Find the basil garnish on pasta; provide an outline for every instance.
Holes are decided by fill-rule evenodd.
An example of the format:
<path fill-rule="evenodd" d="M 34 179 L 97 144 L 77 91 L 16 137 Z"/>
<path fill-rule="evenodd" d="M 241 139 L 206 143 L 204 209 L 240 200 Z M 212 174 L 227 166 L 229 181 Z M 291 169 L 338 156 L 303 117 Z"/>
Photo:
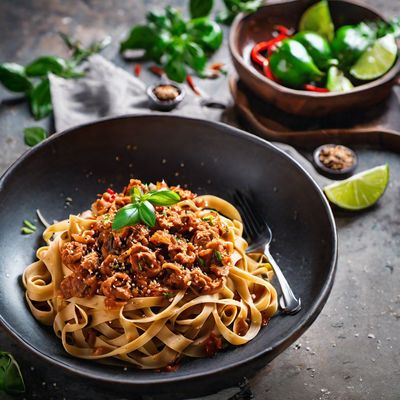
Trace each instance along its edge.
<path fill-rule="evenodd" d="M 175 204 L 181 200 L 179 194 L 171 190 L 164 188 L 146 193 L 144 194 L 139 188 L 135 187 L 131 193 L 131 203 L 119 209 L 115 216 L 112 226 L 112 230 L 118 230 L 124 227 L 134 225 L 142 222 L 150 227 L 154 227 L 156 222 L 156 217 L 154 205 L 161 206 L 169 206 Z"/>

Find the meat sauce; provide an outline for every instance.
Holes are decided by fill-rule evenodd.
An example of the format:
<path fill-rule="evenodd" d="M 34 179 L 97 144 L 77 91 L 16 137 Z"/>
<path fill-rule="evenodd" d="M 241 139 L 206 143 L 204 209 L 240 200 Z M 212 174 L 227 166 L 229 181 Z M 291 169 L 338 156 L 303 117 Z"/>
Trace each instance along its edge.
<path fill-rule="evenodd" d="M 79 297 L 91 297 L 97 294 L 106 296 L 106 307 L 111 308 L 122 306 L 134 297 L 163 296 L 170 299 L 178 290 L 189 289 L 198 295 L 217 292 L 223 285 L 229 272 L 233 244 L 223 239 L 228 230 L 216 212 L 203 219 L 196 210 L 183 206 L 155 206 L 156 224 L 152 229 L 143 223 L 112 231 L 112 221 L 117 210 L 131 202 L 129 193 L 135 186 L 145 192 L 149 189 L 138 180 L 132 179 L 119 195 L 109 188 L 92 205 L 92 213 L 95 219 L 91 227 L 80 235 L 73 234 L 70 241 L 64 243 L 61 249 L 61 257 L 63 264 L 73 272 L 61 281 L 61 291 L 64 298 Z M 177 192 L 182 200 L 192 200 L 199 208 L 203 207 L 202 200 L 193 193 L 178 187 L 168 188 Z M 157 183 L 157 189 L 168 186 L 164 183 Z"/>

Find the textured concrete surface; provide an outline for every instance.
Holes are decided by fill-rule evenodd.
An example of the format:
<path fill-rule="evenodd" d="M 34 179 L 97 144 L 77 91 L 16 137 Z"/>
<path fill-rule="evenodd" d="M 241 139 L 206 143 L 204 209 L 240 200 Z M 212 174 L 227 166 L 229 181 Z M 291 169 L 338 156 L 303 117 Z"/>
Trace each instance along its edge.
<path fill-rule="evenodd" d="M 370 148 L 356 148 L 360 159 L 359 170 L 386 163 L 390 164 L 391 178 L 388 190 L 377 206 L 366 212 L 355 214 L 335 211 L 339 234 L 339 260 L 336 281 L 330 297 L 319 318 L 298 342 L 261 371 L 249 382 L 255 399 L 315 400 L 400 399 L 400 162 L 399 154 Z M 162 2 L 138 0 L 79 1 L 45 0 L 1 0 L 0 5 L 0 62 L 9 61 L 25 63 L 41 54 L 67 55 L 55 32 L 62 30 L 88 41 L 109 34 L 114 38 L 113 44 L 104 54 L 129 70 L 133 66 L 122 62 L 116 52 L 116 45 L 131 25 L 141 20 L 146 10 Z M 56 370 L 20 348 L 4 332 L 0 332 L 0 349 L 13 352 L 20 363 L 28 388 L 26 395 L 20 398 L 67 399 L 116 399 L 112 391 L 88 387 L 83 380 Z M 22 127 L 34 125 L 25 102 L 16 101 L 0 103 L 0 174 L 27 149 L 23 142 Z M 368 1 L 368 3 L 381 10 L 388 16 L 400 15 L 400 2 L 392 0 Z M 229 99 L 226 79 L 201 83 L 208 92 L 218 93 L 221 99 Z M 229 60 L 226 46 L 215 57 L 219 60 Z M 216 400 L 226 400 L 232 392 L 224 392 L 211 397 Z M 0 100 L 10 99 L 10 95 L 0 88 Z M 38 123 L 51 129 L 52 120 L 46 120 Z M 234 115 L 231 111 L 225 118 L 235 124 Z M 171 3 L 185 4 L 184 0 Z M 145 79 L 151 80 L 150 75 L 144 75 Z"/>

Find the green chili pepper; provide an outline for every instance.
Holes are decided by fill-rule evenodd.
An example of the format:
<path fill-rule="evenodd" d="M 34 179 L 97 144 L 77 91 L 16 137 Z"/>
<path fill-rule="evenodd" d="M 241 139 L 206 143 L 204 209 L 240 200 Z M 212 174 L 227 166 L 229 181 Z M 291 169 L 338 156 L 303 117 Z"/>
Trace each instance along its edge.
<path fill-rule="evenodd" d="M 312 58 L 318 68 L 324 70 L 329 68 L 329 66 L 338 64 L 338 60 L 334 59 L 328 42 L 325 38 L 318 34 L 313 32 L 305 31 L 296 34 L 292 39 L 297 41 L 301 43 L 306 49 L 309 54 Z"/>
<path fill-rule="evenodd" d="M 318 68 L 304 46 L 298 41 L 290 39 L 285 39 L 277 46 L 277 50 L 270 56 L 270 68 L 274 76 L 285 85 L 297 88 L 311 81 L 319 81 L 325 75 Z"/>
<path fill-rule="evenodd" d="M 363 23 L 356 25 L 348 25 L 340 27 L 336 32 L 335 37 L 331 44 L 331 47 L 334 55 L 343 67 L 348 68 L 354 64 L 373 42 L 376 38 L 376 31 L 369 26 Z"/>

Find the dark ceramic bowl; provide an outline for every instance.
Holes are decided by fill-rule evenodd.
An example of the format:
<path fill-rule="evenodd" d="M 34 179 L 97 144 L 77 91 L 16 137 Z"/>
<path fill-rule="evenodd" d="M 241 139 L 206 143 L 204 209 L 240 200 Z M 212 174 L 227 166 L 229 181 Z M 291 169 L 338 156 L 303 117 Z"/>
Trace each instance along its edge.
<path fill-rule="evenodd" d="M 364 108 L 380 102 L 388 96 L 400 73 L 400 57 L 394 65 L 383 77 L 356 87 L 350 91 L 342 93 L 318 93 L 288 88 L 265 77 L 250 59 L 250 52 L 256 43 L 271 38 L 275 25 L 280 24 L 296 30 L 301 16 L 306 9 L 316 1 L 310 0 L 300 0 L 282 1 L 272 0 L 252 14 L 247 15 L 243 14 L 237 16 L 231 28 L 229 40 L 229 47 L 235 68 L 241 81 L 259 97 L 289 113 L 308 116 L 319 116 L 359 108 Z M 330 0 L 329 5 L 335 27 L 350 24 L 355 24 L 363 21 L 385 19 L 378 12 L 356 1 Z"/>
<path fill-rule="evenodd" d="M 244 376 L 251 376 L 296 340 L 311 324 L 320 312 L 328 297 L 334 278 L 337 250 L 337 240 L 334 220 L 328 203 L 318 186 L 296 162 L 280 150 L 262 139 L 226 125 L 179 117 L 156 115 L 121 117 L 84 125 L 53 136 L 23 155 L 0 179 L 0 297 L 1 323 L 24 347 L 61 369 L 67 369 L 88 379 L 88 385 L 107 385 L 127 393 L 166 394 L 175 399 L 182 397 L 196 397 L 236 383 Z M 175 373 L 155 372 L 87 361 L 69 356 L 50 328 L 40 325 L 32 316 L 24 300 L 24 291 L 21 285 L 21 275 L 25 267 L 35 259 L 35 250 L 41 242 L 41 231 L 29 236 L 21 235 L 20 230 L 23 219 L 35 219 L 35 210 L 39 209 L 49 221 L 66 218 L 70 213 L 77 213 L 88 208 L 96 195 L 113 183 L 115 188 L 122 188 L 132 175 L 148 182 L 164 179 L 173 184 L 187 184 L 189 188 L 199 193 L 211 193 L 231 200 L 235 189 L 254 193 L 261 209 L 271 226 L 275 239 L 272 245 L 272 250 L 294 291 L 302 298 L 303 309 L 294 316 L 276 315 L 253 341 L 244 346 L 231 347 L 210 358 L 190 360 L 183 363 Z M 72 197 L 69 207 L 65 202 L 66 197 Z"/>

